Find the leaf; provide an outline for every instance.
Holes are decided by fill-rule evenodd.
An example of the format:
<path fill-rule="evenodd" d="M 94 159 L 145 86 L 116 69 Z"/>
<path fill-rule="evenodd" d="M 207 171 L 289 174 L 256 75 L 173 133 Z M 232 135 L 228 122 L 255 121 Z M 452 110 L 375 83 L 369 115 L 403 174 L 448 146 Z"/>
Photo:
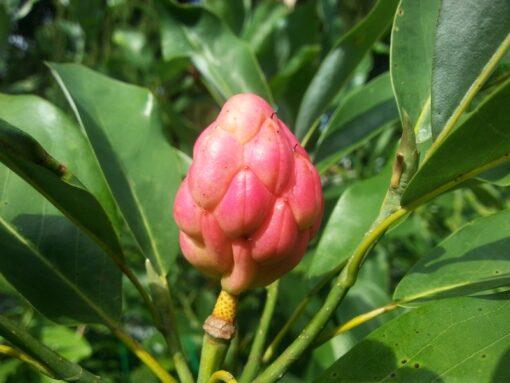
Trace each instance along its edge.
<path fill-rule="evenodd" d="M 44 326 L 41 331 L 41 341 L 50 348 L 54 350 L 64 357 L 73 362 L 78 362 L 89 357 L 92 353 L 92 348 L 85 338 L 77 332 L 65 326 Z"/>
<path fill-rule="evenodd" d="M 208 8 L 212 12 L 216 14 L 223 22 L 227 24 L 234 33 L 239 34 L 243 26 L 245 19 L 245 14 L 247 10 L 247 0 L 205 0 L 203 3 L 204 7 Z"/>
<path fill-rule="evenodd" d="M 341 105 L 335 111 L 320 137 L 314 159 L 320 172 L 344 156 L 349 152 L 357 148 L 398 118 L 396 105 L 390 80 L 390 75 L 386 73 L 374 79 L 364 86 L 349 94 Z"/>
<path fill-rule="evenodd" d="M 60 379 L 68 381 L 83 383 L 96 383 L 104 381 L 100 378 L 92 374 L 78 365 L 73 363 L 60 355 L 56 353 L 31 335 L 26 330 L 0 314 L 0 335 L 15 346 L 34 358 L 46 367 Z"/>
<path fill-rule="evenodd" d="M 510 284 L 510 263 L 508 257 L 508 249 L 510 245 L 510 210 L 505 210 L 487 217 L 480 218 L 466 225 L 442 242 L 428 254 L 420 259 L 399 283 L 394 293 L 394 300 L 399 301 L 415 300 L 419 297 L 429 297 L 439 293 L 453 290 L 456 294 L 488 289 Z"/>
<path fill-rule="evenodd" d="M 410 182 L 402 198 L 402 206 L 416 204 L 432 195 L 436 195 L 451 188 L 459 183 L 510 158 L 510 114 L 501 112 L 507 107 L 510 96 L 510 80 L 506 80 L 493 94 L 465 119 L 462 125 L 449 135 L 445 140 L 425 161 Z"/>
<path fill-rule="evenodd" d="M 469 103 L 488 77 L 498 62 L 510 45 L 510 26 L 508 22 L 510 18 L 510 3 L 506 0 L 479 1 L 475 0 L 467 0 L 460 2 L 453 0 L 442 0 L 438 23 L 434 51 L 432 77 L 432 83 L 431 120 L 433 137 L 437 139 L 440 135 L 446 137 Z"/>
<path fill-rule="evenodd" d="M 491 183 L 498 186 L 510 186 L 510 162 L 506 162 L 488 171 L 481 174 L 477 179 L 486 182 Z"/>
<path fill-rule="evenodd" d="M 271 35 L 281 20 L 288 14 L 288 10 L 286 6 L 280 2 L 266 1 L 268 0 L 260 2 L 251 13 L 242 31 L 242 38 L 248 42 L 251 49 L 256 53 L 260 50 L 264 43 Z"/>
<path fill-rule="evenodd" d="M 389 181 L 389 172 L 385 171 L 379 175 L 369 179 L 358 182 L 346 189 L 338 201 L 325 227 L 315 251 L 309 272 L 309 276 L 318 276 L 330 271 L 339 265 L 349 257 L 377 217 L 386 192 L 386 187 Z"/>
<path fill-rule="evenodd" d="M 121 256 L 121 251 L 117 236 L 110 220 L 97 200 L 88 192 L 80 181 L 68 170 L 67 165 L 62 164 L 52 157 L 31 137 L 0 118 L 0 161 L 10 168 L 27 181 L 67 216 L 102 244 L 111 255 L 117 258 Z M 83 157 L 78 154 L 78 150 L 85 147 L 80 145 L 80 139 L 73 140 L 71 135 L 63 133 L 68 127 L 51 113 L 56 111 L 47 104 L 33 105 L 27 105 L 26 113 L 40 107 L 39 113 L 47 114 L 47 119 L 42 118 L 39 122 L 32 123 L 15 118 L 27 131 L 36 132 L 53 148 L 54 143 L 46 136 L 46 132 L 62 133 L 61 139 L 68 139 L 75 145 L 64 145 L 70 149 L 58 151 L 62 156 L 68 160 L 72 167 L 77 168 L 82 165 L 85 170 L 87 165 L 87 152 L 83 151 Z M 4 115 L 6 110 L 17 110 L 15 108 L 1 110 L 0 115 Z M 117 217 L 114 209 L 111 217 Z M 10 103 L 0 103 L 0 105 L 13 105 Z M 10 209 L 7 205 L 3 210 Z M 102 185 L 98 185 L 98 192 Z M 95 181 L 91 178 L 91 184 Z"/>
<path fill-rule="evenodd" d="M 2 251 L 0 258 L 0 271 L 10 284 L 38 310 L 51 319 L 61 323 L 79 323 L 83 322 L 104 323 L 104 315 L 114 322 L 119 317 L 122 309 L 121 286 L 121 274 L 111 259 L 90 239 L 64 217 L 44 198 L 4 166 L 0 164 L 0 244 Z"/>
<path fill-rule="evenodd" d="M 51 69 L 68 100 L 80 124 L 86 133 L 104 173 L 107 182 L 128 224 L 144 253 L 152 262 L 158 273 L 165 274 L 169 269 L 178 251 L 177 228 L 172 216 L 173 198 L 179 185 L 182 173 L 182 164 L 175 151 L 166 140 L 161 123 L 158 118 L 157 106 L 153 96 L 148 90 L 116 81 L 99 74 L 82 66 L 73 64 L 50 64 Z"/>
<path fill-rule="evenodd" d="M 432 65 L 432 58 L 434 46 L 435 31 L 441 0 L 401 0 L 394 20 L 391 37 L 390 64 L 391 77 L 402 122 L 404 122 L 404 115 L 408 116 L 410 125 L 413 127 L 418 143 L 424 142 L 431 137 L 430 124 L 430 104 Z"/>
<path fill-rule="evenodd" d="M 317 381 L 322 383 L 333 382 L 381 382 L 385 381 L 400 382 L 504 382 L 510 379 L 508 367 L 510 340 L 510 302 L 508 293 L 484 297 L 465 297 L 440 300 L 420 307 L 400 316 L 377 329 L 329 368 Z"/>
<path fill-rule="evenodd" d="M 190 57 L 193 63 L 206 81 L 210 91 L 219 103 L 223 103 L 227 99 L 236 93 L 249 92 L 255 93 L 272 103 L 272 97 L 263 74 L 253 53 L 245 42 L 236 37 L 221 21 L 218 17 L 206 9 L 198 6 L 180 6 L 167 1 L 158 1 L 160 11 L 163 59 L 168 60 L 177 57 Z"/>
<path fill-rule="evenodd" d="M 342 37 L 324 59 L 303 97 L 296 122 L 295 133 L 300 140 L 316 122 L 320 116 L 330 104 L 335 96 L 347 82 L 355 69 L 372 46 L 382 35 L 387 29 L 391 21 L 398 3 L 398 0 L 378 0 L 371 12 L 358 24 Z"/>

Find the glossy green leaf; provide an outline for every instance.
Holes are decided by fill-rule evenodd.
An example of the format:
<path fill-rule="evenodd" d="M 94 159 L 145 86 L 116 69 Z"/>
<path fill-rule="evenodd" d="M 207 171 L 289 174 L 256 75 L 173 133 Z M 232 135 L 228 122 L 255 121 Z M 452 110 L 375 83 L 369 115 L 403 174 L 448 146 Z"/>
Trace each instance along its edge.
<path fill-rule="evenodd" d="M 505 210 L 490 216 L 481 218 L 465 226 L 442 242 L 427 255 L 421 258 L 399 283 L 394 293 L 394 300 L 414 300 L 421 296 L 428 297 L 444 292 L 455 291 L 456 294 L 496 287 L 510 283 L 510 264 L 508 256 L 508 249 L 510 245 L 510 210 Z"/>
<path fill-rule="evenodd" d="M 321 383 L 334 382 L 444 382 L 507 382 L 510 378 L 510 373 L 508 369 L 510 340 L 510 298 L 507 293 L 483 297 L 465 297 L 440 300 L 411 311 L 387 323 L 375 331 L 334 364 L 316 381 Z"/>
<path fill-rule="evenodd" d="M 510 114 L 500 112 L 507 107 L 510 96 L 510 80 L 508 80 L 484 102 L 468 116 L 461 126 L 448 136 L 445 140 L 425 161 L 410 182 L 402 198 L 402 204 L 407 205 L 419 202 L 419 200 L 446 190 L 455 185 L 461 180 L 471 177 L 510 158 Z"/>
<path fill-rule="evenodd" d="M 510 45 L 510 2 L 506 0 L 493 0 L 489 1 L 467 0 L 460 2 L 453 0 L 442 0 L 436 35 L 433 61 L 431 114 L 432 134 L 436 139 L 445 128 L 445 135 L 449 132 L 476 93 L 482 85 Z"/>
<path fill-rule="evenodd" d="M 168 271 L 178 251 L 177 228 L 172 216 L 173 198 L 179 185 L 182 173 L 182 164 L 177 154 L 167 141 L 158 114 L 156 102 L 153 95 L 145 89 L 119 82 L 99 74 L 82 66 L 73 64 L 50 64 L 51 69 L 88 137 L 105 175 L 108 184 L 128 224 L 144 253 L 153 263 L 158 272 L 164 274 Z"/>
<path fill-rule="evenodd" d="M 190 57 L 193 63 L 204 78 L 213 96 L 221 103 L 236 93 L 247 92 L 254 92 L 272 103 L 272 98 L 265 79 L 254 55 L 246 43 L 235 36 L 230 29 L 223 24 L 219 18 L 208 10 L 198 6 L 182 6 L 166 1 L 159 1 L 160 9 L 163 58 L 167 60 L 177 57 Z"/>
<path fill-rule="evenodd" d="M 390 24 L 398 4 L 398 0 L 378 0 L 371 12 L 357 25 L 342 37 L 324 59 L 303 97 L 296 122 L 295 132 L 298 138 L 303 138 L 307 132 L 317 121 L 320 116 L 331 103 L 336 95 L 347 82 L 355 69 L 372 46 L 382 35 L 387 29 Z"/>
<path fill-rule="evenodd" d="M 395 122 L 398 118 L 398 114 L 392 88 L 389 74 L 387 73 L 374 79 L 363 87 L 358 89 L 346 97 L 344 101 L 334 112 L 319 140 L 314 159 L 319 170 L 327 168 L 329 164 L 334 163 L 351 151 L 357 148 L 376 134 L 384 127 Z"/>
<path fill-rule="evenodd" d="M 423 142 L 431 137 L 430 124 L 430 104 L 432 65 L 432 59 L 436 26 L 441 0 L 401 0 L 395 16 L 391 37 L 390 68 L 392 80 L 402 122 L 405 114 L 416 135 L 417 142 Z"/>
<path fill-rule="evenodd" d="M 28 354 L 37 360 L 55 374 L 57 378 L 65 381 L 69 381 L 81 383 L 99 383 L 103 381 L 101 378 L 92 374 L 78 365 L 61 356 L 28 333 L 25 329 L 4 316 L 0 315 L 0 335 L 15 346 Z"/>
<path fill-rule="evenodd" d="M 325 227 L 315 251 L 309 272 L 309 276 L 317 276 L 328 272 L 336 267 L 349 257 L 377 217 L 386 192 L 386 187 L 389 181 L 389 172 L 385 171 L 379 175 L 369 179 L 358 182 L 346 189 L 338 201 Z"/>
<path fill-rule="evenodd" d="M 49 318 L 62 323 L 85 322 L 102 323 L 104 315 L 115 321 L 120 315 L 122 302 L 121 293 L 121 274 L 111 259 L 91 239 L 86 236 L 33 188 L 6 167 L 0 164 L 0 246 L 2 250 L 0 258 L 0 271 L 10 284 L 37 309 Z"/>

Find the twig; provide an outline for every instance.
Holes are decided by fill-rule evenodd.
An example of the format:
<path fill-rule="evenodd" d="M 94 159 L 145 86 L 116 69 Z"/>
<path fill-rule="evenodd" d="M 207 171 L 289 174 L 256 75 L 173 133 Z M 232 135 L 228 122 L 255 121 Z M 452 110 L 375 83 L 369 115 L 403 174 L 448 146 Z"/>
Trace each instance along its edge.
<path fill-rule="evenodd" d="M 240 383 L 250 383 L 257 373 L 260 366 L 262 354 L 271 320 L 273 316 L 278 294 L 279 280 L 271 284 L 267 289 L 267 296 L 266 301 L 259 325 L 251 348 L 247 363 L 240 377 Z"/>

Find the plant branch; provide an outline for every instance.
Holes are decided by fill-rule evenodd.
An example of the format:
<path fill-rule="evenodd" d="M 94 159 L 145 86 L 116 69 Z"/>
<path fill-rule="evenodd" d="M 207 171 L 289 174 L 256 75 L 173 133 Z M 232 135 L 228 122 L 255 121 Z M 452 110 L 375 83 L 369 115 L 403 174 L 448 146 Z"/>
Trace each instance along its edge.
<path fill-rule="evenodd" d="M 51 378 L 55 379 L 56 377 L 52 371 L 47 367 L 36 360 L 27 354 L 17 349 L 7 345 L 0 344 L 0 354 L 9 357 L 17 359 L 27 364 L 36 371 L 45 375 Z"/>
<path fill-rule="evenodd" d="M 268 331 L 277 301 L 279 282 L 278 280 L 267 287 L 267 296 L 265 304 L 258 328 L 251 348 L 247 363 L 240 377 L 240 383 L 247 383 L 251 382 L 258 372 L 260 366 L 263 349 L 265 344 Z"/>
<path fill-rule="evenodd" d="M 153 268 L 149 260 L 146 260 L 146 268 L 153 300 L 156 304 L 157 310 L 155 314 L 156 325 L 164 337 L 169 349 L 175 367 L 178 375 L 182 383 L 193 383 L 194 379 L 183 352 L 179 337 L 177 332 L 174 306 L 167 279 L 163 276 L 158 275 Z"/>
<path fill-rule="evenodd" d="M 114 335 L 130 349 L 160 380 L 163 383 L 178 383 L 176 379 L 171 376 L 159 363 L 150 353 L 145 350 L 145 348 L 132 338 L 119 327 L 114 325 L 113 327 L 109 326 Z"/>
<path fill-rule="evenodd" d="M 342 262 L 337 268 L 323 276 L 311 290 L 304 296 L 287 321 L 274 338 L 264 353 L 262 359 L 262 363 L 266 364 L 272 359 L 275 352 L 281 342 L 292 326 L 304 312 L 311 299 L 328 283 L 339 273 L 344 266 L 346 262 Z"/>
<path fill-rule="evenodd" d="M 27 354 L 26 360 L 34 359 L 43 366 L 43 370 L 51 371 L 51 376 L 66 381 L 70 381 L 84 383 L 99 383 L 102 381 L 100 377 L 94 375 L 80 366 L 66 359 L 40 342 L 25 330 L 12 321 L 0 315 L 0 334 L 9 342 Z M 18 353 L 19 359 L 24 356 Z M 37 364 L 31 364 L 35 367 Z"/>

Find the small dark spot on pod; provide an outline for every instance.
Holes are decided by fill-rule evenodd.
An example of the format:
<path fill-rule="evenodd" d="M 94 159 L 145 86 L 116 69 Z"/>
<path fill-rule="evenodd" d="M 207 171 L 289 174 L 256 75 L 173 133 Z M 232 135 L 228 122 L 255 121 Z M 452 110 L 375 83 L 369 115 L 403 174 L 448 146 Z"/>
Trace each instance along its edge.
<path fill-rule="evenodd" d="M 405 360 L 404 358 L 401 362 L 402 364 L 406 364 L 407 362 L 406 358 Z"/>
<path fill-rule="evenodd" d="M 391 379 L 392 378 L 395 378 L 396 376 L 396 375 L 394 372 L 390 374 Z"/>
<path fill-rule="evenodd" d="M 420 369 L 420 364 L 419 363 L 415 363 L 414 366 L 414 368 L 418 369 L 419 367 Z"/>
<path fill-rule="evenodd" d="M 481 356 L 482 358 L 486 358 L 486 354 L 482 354 Z"/>

